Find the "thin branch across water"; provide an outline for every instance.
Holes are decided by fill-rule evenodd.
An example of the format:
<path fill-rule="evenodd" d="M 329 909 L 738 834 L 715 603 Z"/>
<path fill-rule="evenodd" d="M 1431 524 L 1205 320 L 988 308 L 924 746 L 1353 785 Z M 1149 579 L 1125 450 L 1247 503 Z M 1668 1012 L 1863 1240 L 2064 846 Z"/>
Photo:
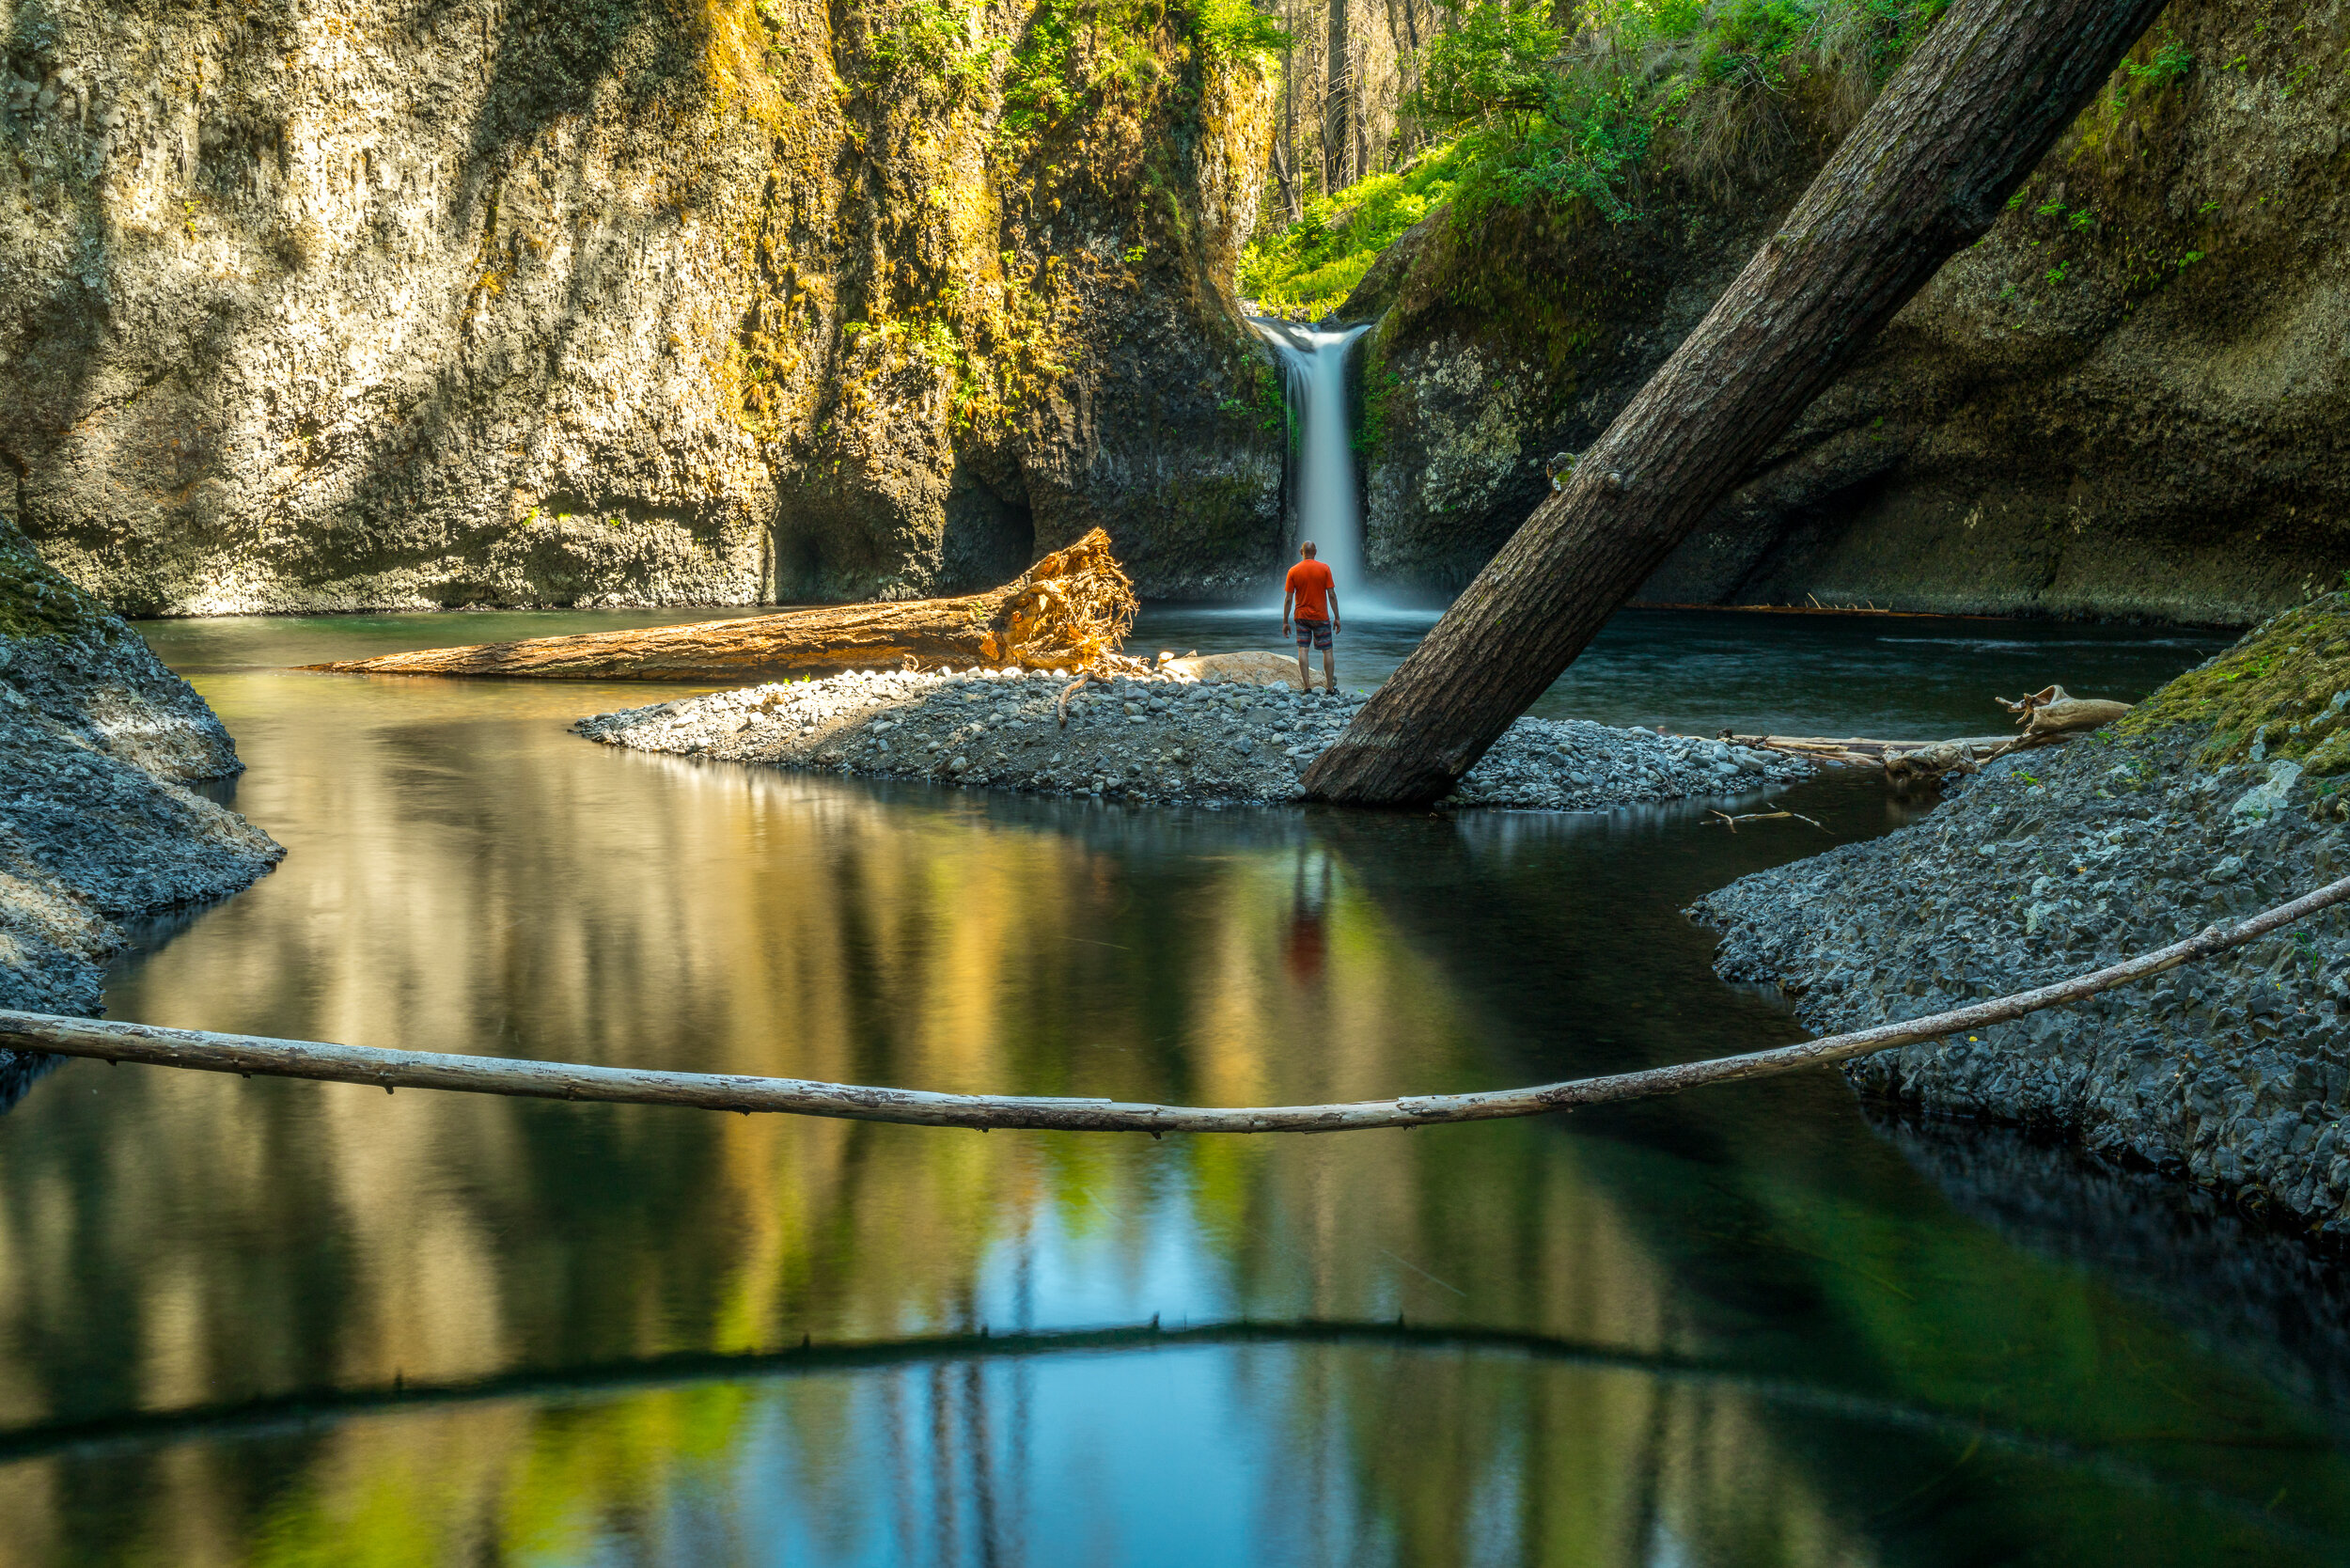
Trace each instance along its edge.
<path fill-rule="evenodd" d="M 363 1084 L 541 1098 L 802 1115 L 982 1130 L 1241 1133 L 1357 1131 L 1517 1118 L 1640 1099 L 1846 1061 L 1892 1048 L 1986 1027 L 2094 996 L 2256 941 L 2350 899 L 2350 876 L 2232 926 L 2215 926 L 2176 944 L 2047 986 L 1946 1011 L 1750 1054 L 1506 1090 L 1308 1105 L 1235 1107 L 1176 1106 L 1087 1098 L 970 1095 L 783 1078 L 693 1074 L 401 1051 L 158 1027 L 140 1024 L 0 1011 L 0 1048 L 191 1069 Z"/>

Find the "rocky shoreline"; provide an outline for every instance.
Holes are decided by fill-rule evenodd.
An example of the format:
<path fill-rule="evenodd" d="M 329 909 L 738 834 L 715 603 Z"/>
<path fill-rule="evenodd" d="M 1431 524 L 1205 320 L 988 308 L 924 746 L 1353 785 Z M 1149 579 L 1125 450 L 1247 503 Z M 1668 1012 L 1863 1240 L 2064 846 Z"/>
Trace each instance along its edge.
<path fill-rule="evenodd" d="M 573 728 L 588 739 L 639 750 L 834 773 L 1152 802 L 1270 803 L 1299 800 L 1301 774 L 1346 726 L 1363 697 L 1166 674 L 1086 683 L 1059 709 L 1067 676 L 986 670 L 853 674 L 718 692 L 589 717 Z M 1584 811 L 1697 796 L 1736 796 L 1794 782 L 1811 771 L 1802 760 L 1710 741 L 1568 720 L 1520 719 L 1462 782 L 1452 805 Z"/>
<path fill-rule="evenodd" d="M 187 787 L 243 771 L 230 738 L 198 694 L 167 669 L 124 622 L 40 562 L 14 531 L 0 522 L 0 1009 L 86 1014 L 98 1013 L 104 964 L 127 940 L 117 921 L 229 894 L 249 885 L 283 856 L 282 848 L 243 817 Z M 0 1109 L 55 1058 L 0 1050 Z"/>
<path fill-rule="evenodd" d="M 2148 698 L 2121 727 L 2062 748 L 2011 756 L 1953 785 L 1940 808 L 1899 832 L 1745 878 L 1699 902 L 1690 913 L 1724 933 L 1717 964 L 1725 978 L 1775 981 L 1791 994 L 1805 1023 L 1826 1031 L 1913 1016 L 2048 982 L 2279 903 L 2350 871 L 2340 776 L 2350 772 L 2350 600 L 2341 594 L 2272 621 L 2229 652 Z M 2149 983 L 1971 1035 L 1891 1051 L 1846 1069 L 1858 1087 L 1942 1112 L 2059 1129 L 2094 1151 L 2180 1176 L 2338 1241 L 2350 1241 L 2350 917 L 2335 910 L 2293 931 Z"/>

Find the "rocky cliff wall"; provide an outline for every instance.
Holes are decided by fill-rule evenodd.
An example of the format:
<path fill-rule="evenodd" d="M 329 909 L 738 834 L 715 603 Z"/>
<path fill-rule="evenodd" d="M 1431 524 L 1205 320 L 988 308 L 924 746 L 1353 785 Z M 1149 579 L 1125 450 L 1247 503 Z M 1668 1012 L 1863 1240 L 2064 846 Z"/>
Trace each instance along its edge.
<path fill-rule="evenodd" d="M 1654 603 L 1859 603 L 1943 611 L 2138 616 L 2239 624 L 2297 602 L 2350 566 L 2350 7 L 2338 0 L 2177 0 L 2121 73 L 2054 150 L 1993 232 L 1950 264 L 1643 591 Z M 1374 571 L 1446 588 L 1472 576 L 1542 496 L 1545 458 L 1587 447 L 1700 318 L 1801 191 L 1846 121 L 1801 99 L 1756 109 L 1770 152 L 1731 181 L 1649 170 L 1637 219 L 1611 226 L 1584 210 L 1502 209 L 1469 234 L 1437 213 L 1374 267 L 1344 314 L 1383 316 L 1362 359 L 1369 546 Z"/>
<path fill-rule="evenodd" d="M 98 1010 L 102 964 L 124 943 L 116 920 L 232 893 L 263 873 L 284 852 L 246 820 L 187 787 L 242 771 L 229 737 L 196 693 L 164 667 L 134 632 L 40 560 L 14 529 L 0 522 L 0 1008 L 88 1013 Z M 37 1064 L 0 1049 L 0 1109 L 15 1097 Z"/>
<path fill-rule="evenodd" d="M 222 9 L 144 0 L 46 0 L 6 7 L 0 106 L 0 506 L 71 577 L 131 614 L 190 614 L 394 606 L 726 603 L 917 593 L 997 580 L 1101 523 L 1148 592 L 1205 593 L 1271 568 L 1277 546 L 1281 424 L 1263 408 L 1270 364 L 1237 319 L 1227 282 L 1255 208 L 1272 92 L 1257 67 L 1226 59 L 1181 6 L 779 0 L 357 0 L 333 8 L 277 0 Z"/>

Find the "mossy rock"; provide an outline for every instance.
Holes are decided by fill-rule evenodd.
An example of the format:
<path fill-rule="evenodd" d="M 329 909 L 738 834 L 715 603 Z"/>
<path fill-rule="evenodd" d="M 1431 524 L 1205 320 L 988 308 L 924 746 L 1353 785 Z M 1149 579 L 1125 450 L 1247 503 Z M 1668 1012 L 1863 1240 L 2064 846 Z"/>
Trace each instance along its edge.
<path fill-rule="evenodd" d="M 2311 776 L 2350 774 L 2350 592 L 2337 592 L 2276 617 L 2248 635 L 2231 651 L 2173 681 L 2138 706 L 2119 726 L 2124 736 L 2145 736 L 2187 724 L 2210 730 L 2197 760 L 2211 768 L 2246 760 L 2296 760 Z"/>
<path fill-rule="evenodd" d="M 46 637 L 71 638 L 94 632 L 105 636 L 116 623 L 102 604 L 44 563 L 14 531 L 0 523 L 0 637 L 16 638 Z"/>

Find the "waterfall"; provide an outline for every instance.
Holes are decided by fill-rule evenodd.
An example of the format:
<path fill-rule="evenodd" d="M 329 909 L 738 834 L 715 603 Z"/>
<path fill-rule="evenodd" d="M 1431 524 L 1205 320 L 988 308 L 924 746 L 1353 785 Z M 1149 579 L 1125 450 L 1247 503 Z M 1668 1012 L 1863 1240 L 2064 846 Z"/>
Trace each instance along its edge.
<path fill-rule="evenodd" d="M 1287 396 L 1296 430 L 1292 495 L 1297 540 L 1316 541 L 1319 558 L 1331 569 L 1342 610 L 1371 604 L 1364 563 L 1363 529 L 1348 417 L 1346 359 L 1355 340 L 1368 328 L 1361 325 L 1333 330 L 1251 317 L 1250 325 L 1274 347 L 1284 368 Z"/>

